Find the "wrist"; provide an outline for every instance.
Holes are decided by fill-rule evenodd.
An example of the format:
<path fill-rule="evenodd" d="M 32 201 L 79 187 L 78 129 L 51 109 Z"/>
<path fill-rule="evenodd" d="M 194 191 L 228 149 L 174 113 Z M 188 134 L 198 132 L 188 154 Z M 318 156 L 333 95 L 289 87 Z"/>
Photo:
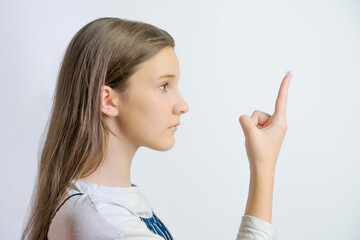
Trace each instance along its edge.
<path fill-rule="evenodd" d="M 258 177 L 274 177 L 275 173 L 275 166 L 271 167 L 252 167 L 250 168 L 250 172 L 251 176 Z"/>

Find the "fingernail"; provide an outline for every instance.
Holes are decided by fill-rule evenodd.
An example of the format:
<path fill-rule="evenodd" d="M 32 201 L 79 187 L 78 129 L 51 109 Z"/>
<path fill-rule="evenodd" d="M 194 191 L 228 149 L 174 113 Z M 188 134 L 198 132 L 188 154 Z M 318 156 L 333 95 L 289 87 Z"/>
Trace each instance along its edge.
<path fill-rule="evenodd" d="M 285 72 L 285 75 L 289 74 L 293 74 L 292 73 L 291 69 L 290 71 Z"/>

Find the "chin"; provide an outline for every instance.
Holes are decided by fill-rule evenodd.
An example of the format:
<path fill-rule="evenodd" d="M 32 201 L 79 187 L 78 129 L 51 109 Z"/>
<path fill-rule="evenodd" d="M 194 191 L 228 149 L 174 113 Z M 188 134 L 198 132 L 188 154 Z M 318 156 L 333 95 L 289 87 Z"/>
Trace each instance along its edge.
<path fill-rule="evenodd" d="M 164 142 L 159 142 L 155 143 L 154 141 L 154 143 L 147 146 L 148 148 L 159 151 L 167 151 L 171 149 L 175 144 L 175 141 L 173 137 L 170 141 L 169 139 L 167 140 L 162 141 Z"/>

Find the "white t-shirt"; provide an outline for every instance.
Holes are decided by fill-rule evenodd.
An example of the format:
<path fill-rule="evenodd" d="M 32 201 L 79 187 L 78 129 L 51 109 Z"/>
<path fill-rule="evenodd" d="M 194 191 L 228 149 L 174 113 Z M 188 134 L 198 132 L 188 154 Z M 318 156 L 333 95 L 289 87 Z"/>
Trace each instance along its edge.
<path fill-rule="evenodd" d="M 48 236 L 48 240 L 67 239 L 83 239 L 90 240 L 94 239 L 113 240 L 172 240 L 174 239 L 170 232 L 154 212 L 146 197 L 142 194 L 138 186 L 134 185 L 131 187 L 109 187 L 82 180 L 77 180 L 73 189 L 70 190 L 68 197 L 59 207 L 49 227 Z M 277 236 L 276 230 L 273 225 L 259 218 L 251 216 L 243 215 L 239 231 L 236 240 L 275 240 Z"/>

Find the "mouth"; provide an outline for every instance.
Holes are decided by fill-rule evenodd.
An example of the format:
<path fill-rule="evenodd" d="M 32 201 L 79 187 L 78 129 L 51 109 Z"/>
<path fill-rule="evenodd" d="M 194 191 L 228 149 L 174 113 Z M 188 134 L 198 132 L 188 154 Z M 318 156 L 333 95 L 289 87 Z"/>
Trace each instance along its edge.
<path fill-rule="evenodd" d="M 180 123 L 177 124 L 170 127 L 168 128 L 176 127 L 180 125 Z"/>

